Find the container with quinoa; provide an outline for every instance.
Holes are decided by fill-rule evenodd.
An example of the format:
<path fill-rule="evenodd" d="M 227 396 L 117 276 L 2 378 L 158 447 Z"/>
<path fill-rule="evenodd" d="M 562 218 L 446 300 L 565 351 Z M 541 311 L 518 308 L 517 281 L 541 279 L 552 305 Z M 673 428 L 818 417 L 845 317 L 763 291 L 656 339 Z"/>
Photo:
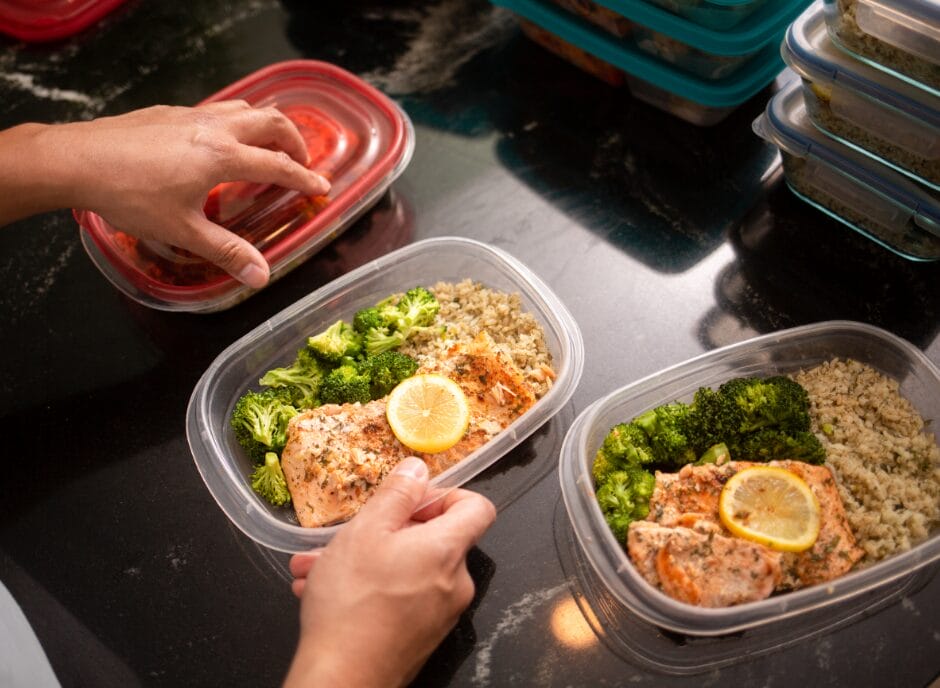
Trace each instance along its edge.
<path fill-rule="evenodd" d="M 194 459 L 211 493 L 232 522 L 255 541 L 273 550 L 291 552 L 326 544 L 343 522 L 353 517 L 395 465 L 406 456 L 418 456 L 427 463 L 436 497 L 462 484 L 504 455 L 560 410 L 572 394 L 584 363 L 579 328 L 551 290 L 526 268 L 498 249 L 466 239 L 444 238 L 420 241 L 357 269 L 285 310 L 223 351 L 194 389 L 187 416 L 187 433 Z"/>
<path fill-rule="evenodd" d="M 872 65 L 890 72 L 936 95 L 940 94 L 940 6 L 935 0 L 894 0 L 890 3 L 883 0 L 825 0 L 826 17 L 830 35 L 837 45 Z"/>
<path fill-rule="evenodd" d="M 827 35 L 821 0 L 815 3 L 790 26 L 783 47 L 784 60 L 802 77 L 804 98 L 809 117 L 822 131 L 886 164 L 935 190 L 940 190 L 940 98 L 859 61 L 834 47 Z"/>
<path fill-rule="evenodd" d="M 562 448 L 560 472 L 564 501 L 576 535 L 593 569 L 620 602 L 647 622 L 694 636 L 726 634 L 805 614 L 877 589 L 940 558 L 940 453 L 933 424 L 940 418 L 940 370 L 911 344 L 879 328 L 848 321 L 830 321 L 770 334 L 707 353 L 620 389 L 591 405 L 575 420 Z"/>
<path fill-rule="evenodd" d="M 935 261 L 940 259 L 940 195 L 823 133 L 809 121 L 798 82 L 793 82 L 772 98 L 763 114 L 754 123 L 754 132 L 780 148 L 787 185 L 797 196 L 843 224 L 899 255 L 914 261 Z"/>

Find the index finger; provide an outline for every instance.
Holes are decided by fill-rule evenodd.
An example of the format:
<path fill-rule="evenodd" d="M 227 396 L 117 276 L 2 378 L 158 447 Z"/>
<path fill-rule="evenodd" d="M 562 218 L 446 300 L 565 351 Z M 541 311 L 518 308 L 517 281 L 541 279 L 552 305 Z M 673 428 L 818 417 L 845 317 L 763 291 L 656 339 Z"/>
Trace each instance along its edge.
<path fill-rule="evenodd" d="M 494 522 L 496 517 L 496 510 L 492 502 L 483 496 L 468 490 L 454 490 L 440 501 L 440 512 L 422 524 L 425 537 L 448 537 L 455 540 L 467 550 L 477 542 Z M 424 508 L 414 516 L 424 516 Z M 427 508 L 437 508 L 432 504 Z"/>
<path fill-rule="evenodd" d="M 226 127 L 240 143 L 283 151 L 300 164 L 305 165 L 309 162 L 310 158 L 305 140 L 296 126 L 290 119 L 275 107 L 254 107 L 243 101 L 236 101 L 223 113 L 219 113 L 224 120 Z"/>

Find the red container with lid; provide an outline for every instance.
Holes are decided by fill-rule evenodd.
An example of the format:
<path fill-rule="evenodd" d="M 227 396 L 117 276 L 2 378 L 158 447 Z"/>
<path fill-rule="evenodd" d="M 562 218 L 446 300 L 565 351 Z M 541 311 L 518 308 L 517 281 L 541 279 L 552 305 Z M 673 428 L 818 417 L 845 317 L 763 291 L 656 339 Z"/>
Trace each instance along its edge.
<path fill-rule="evenodd" d="M 127 0 L 0 0 L 0 32 L 27 42 L 44 42 L 65 38 L 83 30 L 122 4 Z"/>
<path fill-rule="evenodd" d="M 335 238 L 376 202 L 409 163 L 414 147 L 414 132 L 408 116 L 396 103 L 358 77 L 334 65 L 318 61 L 294 60 L 273 64 L 242 79 L 206 99 L 204 103 L 240 98 L 256 106 L 275 106 L 295 123 L 306 141 L 311 159 L 310 168 L 327 177 L 333 186 L 327 197 L 309 197 L 277 186 L 237 182 L 225 183 L 212 190 L 205 208 L 209 218 L 252 242 L 268 259 L 272 281 L 290 271 Z M 94 213 L 78 210 L 74 214 L 83 229 L 82 241 L 95 264 L 117 288 L 144 305 L 163 310 L 198 312 L 212 312 L 231 307 L 254 292 L 207 261 L 170 246 L 153 241 L 141 240 L 115 229 Z"/>

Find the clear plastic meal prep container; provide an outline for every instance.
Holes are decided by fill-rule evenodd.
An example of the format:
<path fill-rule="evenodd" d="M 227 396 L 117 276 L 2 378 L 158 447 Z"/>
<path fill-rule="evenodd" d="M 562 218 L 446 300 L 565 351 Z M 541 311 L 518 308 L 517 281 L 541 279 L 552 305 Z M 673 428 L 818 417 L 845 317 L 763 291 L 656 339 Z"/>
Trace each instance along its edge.
<path fill-rule="evenodd" d="M 458 282 L 469 278 L 487 287 L 520 295 L 522 308 L 536 317 L 544 331 L 556 378 L 550 390 L 537 403 L 486 444 L 431 481 L 439 492 L 461 485 L 501 458 L 556 414 L 569 400 L 580 378 L 584 360 L 583 342 L 577 323 L 548 285 L 514 257 L 492 246 L 464 238 L 446 237 L 417 242 L 353 270 L 282 311 L 232 344 L 217 357 L 198 382 L 191 397 L 186 416 L 187 437 L 197 467 L 213 497 L 235 526 L 256 542 L 275 551 L 294 552 L 325 545 L 342 525 L 308 529 L 299 525 L 291 507 L 275 507 L 256 495 L 249 483 L 254 466 L 235 440 L 229 421 L 236 400 L 250 389 L 258 389 L 257 380 L 269 369 L 291 363 L 305 339 L 340 319 L 351 320 L 356 311 L 391 295 L 418 285 L 430 286 L 440 281 Z"/>
<path fill-rule="evenodd" d="M 872 65 L 889 72 L 936 95 L 940 95 L 940 4 L 935 0 L 825 0 L 826 17 L 830 35 L 840 47 Z"/>
<path fill-rule="evenodd" d="M 0 32 L 26 42 L 44 42 L 62 39 L 77 33 L 94 23 L 123 4 L 127 0 L 0 0 Z"/>
<path fill-rule="evenodd" d="M 563 499 L 578 542 L 592 568 L 613 595 L 630 612 L 659 627 L 695 636 L 714 636 L 742 631 L 814 611 L 886 587 L 888 583 L 940 559 L 940 531 L 910 550 L 823 584 L 773 596 L 764 600 L 723 608 L 702 608 L 672 599 L 648 583 L 635 569 L 623 546 L 615 540 L 595 499 L 591 467 L 595 454 L 611 428 L 657 406 L 677 400 L 689 403 L 699 386 L 715 387 L 735 376 L 764 376 L 793 373 L 834 358 L 855 359 L 900 382 L 900 393 L 912 403 L 929 427 L 936 428 L 940 420 L 940 370 L 921 351 L 903 339 L 874 326 L 850 321 L 828 321 L 776 332 L 711 351 L 627 385 L 594 402 L 579 415 L 570 427 L 561 449 L 559 471 Z"/>
<path fill-rule="evenodd" d="M 552 0 L 555 4 L 618 37 L 625 43 L 641 52 L 652 55 L 682 71 L 710 80 L 723 78 L 733 74 L 770 43 L 778 44 L 786 27 L 805 7 L 809 0 L 787 0 L 770 3 L 733 28 L 709 28 L 642 0 Z"/>
<path fill-rule="evenodd" d="M 803 94 L 809 117 L 821 130 L 936 190 L 940 189 L 940 98 L 853 58 L 833 45 L 827 34 L 822 1 L 818 0 L 790 26 L 782 48 L 784 60 L 803 79 Z"/>
<path fill-rule="evenodd" d="M 743 67 L 730 76 L 715 80 L 704 79 L 682 71 L 663 61 L 644 53 L 612 35 L 577 18 L 550 3 L 537 0 L 494 0 L 495 4 L 508 8 L 516 14 L 523 30 L 529 38 L 577 66 L 615 86 L 626 85 L 634 97 L 694 124 L 706 126 L 718 123 L 735 109 L 773 81 L 784 66 L 777 43 L 768 44 Z"/>
<path fill-rule="evenodd" d="M 275 106 L 295 123 L 306 142 L 311 159 L 309 167 L 327 177 L 333 186 L 327 196 L 309 197 L 277 186 L 236 182 L 222 184 L 213 190 L 206 205 L 206 216 L 252 242 L 268 259 L 272 281 L 280 278 L 334 239 L 377 202 L 410 161 L 414 147 L 414 133 L 409 117 L 396 103 L 358 77 L 334 65 L 313 60 L 294 60 L 272 64 L 238 81 L 203 101 L 207 103 L 239 98 L 257 106 Z M 110 227 L 101 217 L 86 211 L 76 211 L 84 246 L 99 269 L 121 291 L 146 306 L 169 311 L 210 312 L 231 307 L 251 295 L 254 291 L 201 258 L 159 242 L 142 240 Z"/>
<path fill-rule="evenodd" d="M 940 195 L 823 133 L 809 121 L 799 81 L 793 81 L 770 100 L 764 113 L 754 121 L 754 132 L 780 148 L 787 185 L 798 197 L 861 234 L 899 255 L 914 261 L 934 261 L 940 259 Z"/>

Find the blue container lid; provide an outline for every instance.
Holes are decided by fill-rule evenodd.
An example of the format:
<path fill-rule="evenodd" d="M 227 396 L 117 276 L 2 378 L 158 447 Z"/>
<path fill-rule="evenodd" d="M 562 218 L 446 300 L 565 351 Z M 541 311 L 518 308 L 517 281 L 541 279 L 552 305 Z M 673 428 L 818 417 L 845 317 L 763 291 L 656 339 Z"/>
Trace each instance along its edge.
<path fill-rule="evenodd" d="M 802 76 L 814 82 L 834 82 L 893 108 L 940 130 L 940 99 L 889 74 L 852 58 L 843 51 L 836 48 L 829 38 L 825 20 L 825 12 L 822 0 L 818 0 L 793 22 L 787 32 L 782 47 L 783 58 L 792 69 Z"/>
<path fill-rule="evenodd" d="M 614 36 L 598 29 L 563 10 L 536 0 L 491 0 L 496 4 L 507 8 L 524 18 L 602 60 L 630 74 L 678 96 L 708 107 L 734 107 L 746 101 L 774 80 L 784 66 L 777 43 L 769 44 L 757 55 L 728 77 L 718 80 L 706 80 L 683 72 L 630 46 Z"/>
<path fill-rule="evenodd" d="M 755 121 L 754 130 L 762 137 L 772 142 L 785 152 L 801 158 L 815 158 L 909 211 L 915 225 L 940 238 L 940 197 L 887 167 L 825 135 L 809 122 L 798 81 L 793 81 L 771 99 L 763 115 Z"/>
<path fill-rule="evenodd" d="M 807 5 L 811 0 L 771 0 L 762 7 L 733 27 L 726 29 L 714 29 L 703 26 L 643 0 L 593 0 L 599 4 L 649 29 L 669 36 L 699 50 L 717 55 L 728 56 L 746 55 L 755 52 L 770 42 L 777 42 L 787 26 Z M 746 4 L 738 0 L 728 0 L 727 5 Z"/>

